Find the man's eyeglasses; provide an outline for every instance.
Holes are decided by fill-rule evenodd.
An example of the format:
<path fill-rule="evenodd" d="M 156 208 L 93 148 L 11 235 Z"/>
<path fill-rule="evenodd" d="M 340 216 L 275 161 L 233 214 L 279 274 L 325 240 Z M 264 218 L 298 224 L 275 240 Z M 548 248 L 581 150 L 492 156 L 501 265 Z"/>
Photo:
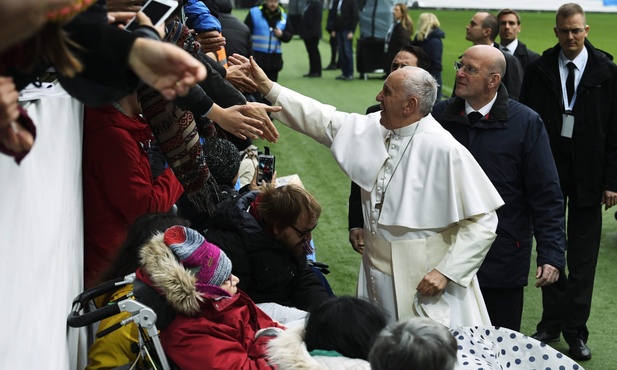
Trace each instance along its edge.
<path fill-rule="evenodd" d="M 459 61 L 455 61 L 454 64 L 454 68 L 457 72 L 460 70 L 467 75 L 475 75 L 479 73 L 479 69 L 470 66 L 466 66 L 462 63 Z"/>
<path fill-rule="evenodd" d="M 557 28 L 557 32 L 562 35 L 570 35 L 568 34 L 572 33 L 572 35 L 577 36 L 581 34 L 585 31 L 584 29 L 580 28 L 567 29 Z"/>
<path fill-rule="evenodd" d="M 308 230 L 302 231 L 296 228 L 295 226 L 291 225 L 290 226 L 298 235 L 301 238 L 303 238 L 310 234 L 317 226 L 318 224 L 316 223 L 312 228 Z"/>

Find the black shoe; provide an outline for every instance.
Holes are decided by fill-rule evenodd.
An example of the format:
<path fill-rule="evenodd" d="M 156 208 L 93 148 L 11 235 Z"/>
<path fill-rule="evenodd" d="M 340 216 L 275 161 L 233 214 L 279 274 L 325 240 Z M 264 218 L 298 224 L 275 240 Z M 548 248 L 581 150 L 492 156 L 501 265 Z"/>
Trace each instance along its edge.
<path fill-rule="evenodd" d="M 330 64 L 326 67 L 322 69 L 325 70 L 336 70 L 339 68 L 335 65 L 337 64 Z"/>
<path fill-rule="evenodd" d="M 556 342 L 560 340 L 560 336 L 559 333 L 555 334 L 544 331 L 538 331 L 531 336 L 531 338 L 535 339 L 541 342 L 548 343 Z"/>
<path fill-rule="evenodd" d="M 314 78 L 322 77 L 320 73 L 307 73 L 309 74 L 304 74 L 303 77 Z"/>
<path fill-rule="evenodd" d="M 342 75 L 338 76 L 334 79 L 347 81 L 351 81 L 355 78 L 353 76 L 349 76 Z"/>
<path fill-rule="evenodd" d="M 569 346 L 569 350 L 570 356 L 573 360 L 579 361 L 583 361 L 590 360 L 592 356 L 589 348 L 581 338 L 576 338 L 568 342 Z"/>

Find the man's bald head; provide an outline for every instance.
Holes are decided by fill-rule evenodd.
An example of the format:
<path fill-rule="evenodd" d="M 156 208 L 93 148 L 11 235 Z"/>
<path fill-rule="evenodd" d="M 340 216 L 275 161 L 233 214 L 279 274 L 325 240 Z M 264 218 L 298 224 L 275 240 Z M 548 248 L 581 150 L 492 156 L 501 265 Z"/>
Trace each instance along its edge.
<path fill-rule="evenodd" d="M 467 55 L 471 58 L 481 61 L 482 66 L 484 66 L 492 73 L 498 73 L 503 79 L 506 69 L 506 61 L 504 56 L 502 52 L 498 49 L 492 46 L 484 45 L 474 45 L 466 50 L 463 56 Z"/>
<path fill-rule="evenodd" d="M 492 44 L 499 32 L 499 22 L 495 16 L 487 12 L 476 12 L 472 18 L 466 28 L 467 32 L 466 39 L 470 41 L 475 45 L 487 44 Z"/>
<path fill-rule="evenodd" d="M 455 95 L 464 99 L 476 110 L 489 103 L 494 97 L 501 83 L 501 79 L 506 69 L 506 65 L 505 58 L 500 50 L 491 46 L 485 45 L 475 45 L 466 50 L 461 58 L 459 68 L 456 74 L 456 83 Z"/>

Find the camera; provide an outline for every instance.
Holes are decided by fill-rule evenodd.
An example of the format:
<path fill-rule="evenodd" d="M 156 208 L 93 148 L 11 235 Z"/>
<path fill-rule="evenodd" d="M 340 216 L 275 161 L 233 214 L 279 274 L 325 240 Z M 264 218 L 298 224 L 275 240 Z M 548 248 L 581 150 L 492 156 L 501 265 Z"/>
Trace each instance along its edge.
<path fill-rule="evenodd" d="M 271 184 L 275 169 L 275 156 L 270 154 L 269 147 L 264 147 L 264 154 L 258 154 L 258 176 L 257 180 L 259 184 L 263 180 Z"/>

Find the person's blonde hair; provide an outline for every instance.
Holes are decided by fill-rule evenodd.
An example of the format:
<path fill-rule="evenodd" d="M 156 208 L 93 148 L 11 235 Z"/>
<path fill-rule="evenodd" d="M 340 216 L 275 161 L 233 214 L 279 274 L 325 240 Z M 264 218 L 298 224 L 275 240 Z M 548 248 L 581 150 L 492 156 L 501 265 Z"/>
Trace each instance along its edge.
<path fill-rule="evenodd" d="M 407 6 L 402 3 L 398 3 L 394 5 L 395 8 L 398 7 L 402 15 L 402 17 L 400 21 L 403 28 L 410 31 L 410 34 L 413 34 L 414 30 L 413 22 L 409 15 Z"/>
<path fill-rule="evenodd" d="M 424 41 L 433 29 L 440 26 L 440 23 L 437 17 L 432 13 L 421 13 L 418 19 L 418 30 L 416 34 L 416 39 L 419 41 Z"/>

